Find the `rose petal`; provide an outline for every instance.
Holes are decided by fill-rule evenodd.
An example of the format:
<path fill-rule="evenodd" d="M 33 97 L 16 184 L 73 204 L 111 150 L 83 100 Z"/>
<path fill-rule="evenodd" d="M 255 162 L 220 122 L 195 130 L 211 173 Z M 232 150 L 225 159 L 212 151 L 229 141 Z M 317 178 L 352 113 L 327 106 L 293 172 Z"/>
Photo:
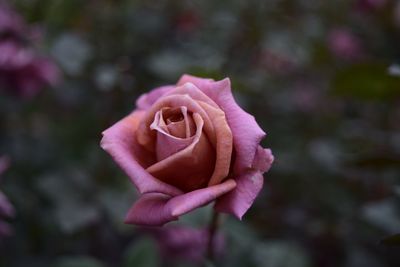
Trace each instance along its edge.
<path fill-rule="evenodd" d="M 173 122 L 167 125 L 167 128 L 171 135 L 182 138 L 184 139 L 189 138 L 195 133 L 195 125 L 191 116 L 186 116 L 188 117 L 183 120 L 178 122 Z"/>
<path fill-rule="evenodd" d="M 170 196 L 158 193 L 146 193 L 141 196 L 134 204 L 128 212 L 125 219 L 125 223 L 130 224 L 144 225 L 153 226 L 160 226 L 168 222 L 173 221 L 178 219 L 177 216 L 172 216 L 172 207 L 168 203 L 171 198 Z"/>
<path fill-rule="evenodd" d="M 183 135 L 187 136 L 190 135 L 190 131 L 189 122 L 181 121 L 172 125 L 165 125 L 162 114 L 162 110 L 156 113 L 155 118 L 153 122 L 150 126 L 150 128 L 157 131 L 157 137 L 156 151 L 157 161 L 160 161 L 180 151 L 188 146 L 193 142 L 194 138 L 184 138 L 176 137 L 176 135 Z M 187 119 L 187 111 L 185 107 L 181 107 L 183 113 L 185 118 Z"/>
<path fill-rule="evenodd" d="M 252 168 L 239 177 L 235 178 L 237 186 L 234 190 L 218 199 L 214 208 L 218 211 L 232 214 L 238 218 L 241 219 L 248 209 L 250 208 L 261 189 L 263 185 L 263 173 L 269 169 L 274 159 L 270 149 L 264 149 L 259 146 L 254 159 Z"/>
<path fill-rule="evenodd" d="M 167 118 L 168 123 L 165 123 L 166 117 L 170 108 L 164 108 L 159 111 L 155 114 L 153 123 L 150 125 L 150 129 L 155 130 L 168 136 L 172 138 L 190 138 L 195 131 L 195 126 L 192 118 L 188 115 L 187 108 L 183 106 L 179 108 L 180 112 L 179 114 L 183 116 L 183 120 L 178 121 L 174 122 L 169 121 L 171 118 Z"/>
<path fill-rule="evenodd" d="M 258 146 L 255 158 L 254 159 L 252 168 L 255 169 L 259 170 L 264 173 L 265 172 L 267 172 L 270 168 L 274 160 L 274 157 L 271 150 L 269 149 L 265 149 L 260 146 Z"/>
<path fill-rule="evenodd" d="M 205 79 L 187 75 L 183 75 L 177 83 L 178 86 L 187 83 L 192 83 L 218 104 L 219 107 L 225 112 L 228 123 L 232 131 L 234 147 L 236 152 L 236 159 L 234 165 L 234 173 L 239 174 L 251 167 L 257 147 L 262 139 L 265 135 L 264 131 L 261 129 L 255 120 L 254 116 L 250 115 L 237 105 L 232 94 L 230 82 L 229 78 L 216 82 L 210 79 Z"/>
<path fill-rule="evenodd" d="M 185 138 L 189 138 L 195 133 L 196 129 L 194 122 L 192 118 L 188 113 L 186 107 L 181 107 L 181 112 L 184 118 L 182 121 L 168 123 L 167 128 L 171 134 L 177 137 Z"/>
<path fill-rule="evenodd" d="M 171 184 L 181 189 L 186 192 L 194 190 L 206 186 L 214 169 L 215 159 L 215 154 L 214 150 L 204 135 L 202 131 L 204 123 L 201 116 L 194 112 L 193 117 L 197 128 L 191 144 L 182 150 L 150 166 L 147 171 L 155 177 L 169 184 Z M 157 148 L 159 145 L 157 142 Z"/>
<path fill-rule="evenodd" d="M 214 171 L 212 176 L 209 181 L 208 186 L 218 184 L 224 179 L 228 176 L 229 172 L 232 155 L 232 133 L 226 120 L 224 112 L 221 110 L 213 107 L 202 101 L 197 101 L 200 105 L 207 113 L 211 119 L 215 129 L 216 139 L 216 158 Z"/>
<path fill-rule="evenodd" d="M 212 83 L 216 83 L 215 82 L 213 79 L 207 78 L 202 78 L 186 74 L 182 75 L 177 84 L 178 87 L 187 83 L 192 83 L 209 97 L 211 96 L 204 91 L 208 91 L 212 86 Z M 215 99 L 211 98 L 212 100 L 216 102 Z"/>
<path fill-rule="evenodd" d="M 158 132 L 157 135 L 157 149 L 156 147 L 157 162 L 161 161 L 173 155 L 189 146 L 193 142 L 194 138 L 184 138 L 186 139 L 178 138 L 170 137 L 170 136 L 160 132 Z"/>
<path fill-rule="evenodd" d="M 138 189 L 140 193 L 158 192 L 173 196 L 181 194 L 182 191 L 151 176 L 142 166 L 148 167 L 153 160 L 150 154 L 137 143 L 135 136 L 138 125 L 144 113 L 143 111 L 137 111 L 132 113 L 103 132 L 103 137 L 101 141 L 101 147 L 109 153 L 129 177 Z"/>
<path fill-rule="evenodd" d="M 178 217 L 193 210 L 209 203 L 224 194 L 230 191 L 236 187 L 236 182 L 232 180 L 226 180 L 224 183 L 206 188 L 196 190 L 188 193 L 173 197 L 155 193 L 150 193 L 142 195 L 129 211 L 125 220 L 126 223 L 131 224 L 154 226 L 160 226 L 168 222 L 179 219 Z"/>
<path fill-rule="evenodd" d="M 162 109 L 156 113 L 154 117 L 154 120 L 150 126 L 150 129 L 155 130 L 169 134 L 169 132 L 166 124 L 163 118 L 163 113 L 162 115 L 163 110 Z"/>
<path fill-rule="evenodd" d="M 168 92 L 164 95 L 169 95 L 180 94 L 178 95 L 186 94 L 190 96 L 192 98 L 206 103 L 216 108 L 219 108 L 217 104 L 197 87 L 192 83 L 186 83 L 181 86 L 179 86 Z"/>
<path fill-rule="evenodd" d="M 172 213 L 175 216 L 180 216 L 189 212 L 195 209 L 205 205 L 232 190 L 236 187 L 237 183 L 234 180 L 230 179 L 220 184 L 197 190 L 172 198 L 169 205 L 173 206 Z"/>
<path fill-rule="evenodd" d="M 195 101 L 188 95 L 171 95 L 160 98 L 160 100 L 153 104 L 149 110 L 147 110 L 139 126 L 137 133 L 137 141 L 149 151 L 155 151 L 154 142 L 156 133 L 150 129 L 150 125 L 154 119 L 155 114 L 162 108 L 171 107 L 178 107 L 185 106 L 190 112 L 197 113 L 201 116 L 204 121 L 204 131 L 212 145 L 215 146 L 216 142 L 214 127 L 208 115 L 199 104 Z"/>
<path fill-rule="evenodd" d="M 174 89 L 167 93 L 166 95 L 183 94 L 188 94 L 192 98 L 196 100 L 200 105 L 207 113 L 211 120 L 213 124 L 215 129 L 216 139 L 216 149 L 217 155 L 214 173 L 211 178 L 208 185 L 214 185 L 219 183 L 228 175 L 230 166 L 232 150 L 232 133 L 228 124 L 226 120 L 224 112 L 219 108 L 217 104 L 192 83 L 186 83 Z"/>
<path fill-rule="evenodd" d="M 263 184 L 263 176 L 261 172 L 256 170 L 252 170 L 247 172 L 241 176 L 235 179 L 237 183 L 237 187 L 234 191 L 218 200 L 215 206 L 216 211 L 220 212 L 229 213 L 235 216 L 241 220 L 246 211 L 250 208 L 256 197 L 262 188 Z"/>
<path fill-rule="evenodd" d="M 136 107 L 141 110 L 146 110 L 152 106 L 159 98 L 167 93 L 171 90 L 175 88 L 175 86 L 169 85 L 165 86 L 162 86 L 154 89 L 148 93 L 142 95 L 137 99 L 136 103 Z"/>

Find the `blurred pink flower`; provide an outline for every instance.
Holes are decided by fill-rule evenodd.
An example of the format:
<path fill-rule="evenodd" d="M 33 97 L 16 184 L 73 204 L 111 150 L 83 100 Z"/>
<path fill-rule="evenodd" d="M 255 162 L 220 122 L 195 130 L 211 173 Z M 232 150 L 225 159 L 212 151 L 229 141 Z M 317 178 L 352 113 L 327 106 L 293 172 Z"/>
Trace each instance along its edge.
<path fill-rule="evenodd" d="M 21 17 L 8 6 L 4 4 L 0 4 L 0 90 L 6 91 L 12 94 L 24 97 L 30 97 L 34 95 L 43 87 L 47 85 L 53 85 L 59 80 L 59 71 L 55 64 L 49 59 L 38 55 L 27 39 L 37 29 L 32 27 L 27 27 Z"/>
<path fill-rule="evenodd" d="M 196 30 L 200 25 L 201 19 L 200 21 L 199 14 L 194 10 L 187 10 L 177 15 L 176 19 L 175 17 L 175 22 L 177 30 L 180 31 L 184 33 L 190 33 Z"/>
<path fill-rule="evenodd" d="M 298 109 L 303 112 L 313 112 L 317 111 L 322 103 L 323 98 L 321 94 L 320 90 L 310 83 L 306 81 L 300 81 L 295 84 L 293 94 L 292 92 L 291 96 L 296 107 Z"/>
<path fill-rule="evenodd" d="M 149 231 L 157 241 L 161 253 L 163 257 L 169 260 L 179 259 L 197 263 L 203 261 L 207 251 L 209 235 L 207 229 L 196 229 L 188 227 L 176 226 L 169 226 L 171 227 L 159 228 L 150 228 Z M 225 240 L 222 234 L 217 234 L 213 240 L 213 251 L 214 255 L 219 257 L 224 253 L 225 245 Z"/>
<path fill-rule="evenodd" d="M 340 59 L 349 60 L 356 60 L 361 59 L 364 55 L 363 48 L 361 44 L 361 40 L 350 31 L 346 29 L 337 28 L 331 31 L 328 35 L 328 47 L 333 55 Z"/>
<path fill-rule="evenodd" d="M 238 106 L 233 96 L 229 78 L 217 81 L 187 75 L 183 75 L 176 85 L 163 86 L 141 96 L 137 101 L 137 108 L 130 114 L 103 132 L 102 146 L 128 175 L 141 193 L 139 200 L 132 206 L 126 218 L 127 223 L 158 226 L 177 219 L 182 215 L 214 201 L 216 211 L 229 213 L 240 219 L 252 205 L 263 185 L 263 173 L 269 170 L 274 158 L 270 149 L 265 149 L 260 146 L 260 141 L 264 138 L 265 134 L 253 117 Z"/>
<path fill-rule="evenodd" d="M 363 11 L 371 11 L 379 9 L 383 7 L 387 4 L 387 0 L 357 0 L 356 4 L 356 8 Z"/>
<path fill-rule="evenodd" d="M 273 51 L 269 49 L 266 48 L 261 51 L 262 52 L 256 53 L 254 60 L 261 68 L 265 68 L 266 70 L 275 74 L 287 75 L 288 73 L 293 72 L 296 68 L 296 64 L 290 57 L 286 57 L 282 54 L 276 53 Z"/>
<path fill-rule="evenodd" d="M 14 216 L 15 212 L 13 207 L 4 194 L 0 191 L 0 241 L 2 237 L 10 235 L 12 233 L 12 229 L 9 225 L 9 224 L 4 221 L 5 218 L 9 218 Z M 3 172 L 8 168 L 9 162 L 8 158 L 3 156 L 4 157 L 0 157 L 0 177 Z"/>
<path fill-rule="evenodd" d="M 0 1 L 0 31 L 1 35 L 5 35 L 5 34 L 17 36 L 22 35 L 25 30 L 26 30 L 26 26 L 23 20 L 20 15 L 13 11 L 9 6 L 4 3 L 4 1 Z"/>

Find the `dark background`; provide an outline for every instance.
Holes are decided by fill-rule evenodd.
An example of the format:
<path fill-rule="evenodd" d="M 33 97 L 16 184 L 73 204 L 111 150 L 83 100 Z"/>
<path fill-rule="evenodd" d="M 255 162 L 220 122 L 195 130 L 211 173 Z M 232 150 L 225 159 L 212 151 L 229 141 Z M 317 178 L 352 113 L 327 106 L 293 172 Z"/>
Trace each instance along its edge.
<path fill-rule="evenodd" d="M 16 217 L 8 221 L 14 226 L 14 235 L 1 243 L 0 266 L 8 267 L 45 266 L 67 267 L 144 266 L 193 266 L 186 262 L 173 263 L 161 259 L 155 243 L 138 228 L 123 224 L 123 218 L 136 196 L 136 192 L 125 175 L 99 146 L 102 131 L 131 111 L 138 96 L 159 85 L 175 83 L 183 73 L 218 79 L 231 77 L 236 99 L 244 109 L 253 114 L 268 135 L 262 145 L 272 148 L 276 159 L 271 171 L 265 175 L 265 187 L 242 222 L 228 216 L 222 227 L 228 241 L 226 251 L 218 266 L 305 267 L 367 267 L 400 266 L 400 247 L 381 244 L 380 239 L 400 231 L 400 68 L 400 4 L 391 0 L 329 1 L 307 0 L 233 1 L 138 1 L 21 0 L 10 2 L 31 26 L 41 26 L 43 37 L 36 50 L 53 58 L 60 68 L 63 78 L 56 86 L 44 88 L 35 96 L 26 99 L 6 92 L 0 92 L 0 153 L 11 157 L 11 167 L 3 176 L 1 187 L 16 208 Z M 180 222 L 185 225 L 201 226 L 206 223 L 209 210 L 202 210 L 184 217 Z"/>

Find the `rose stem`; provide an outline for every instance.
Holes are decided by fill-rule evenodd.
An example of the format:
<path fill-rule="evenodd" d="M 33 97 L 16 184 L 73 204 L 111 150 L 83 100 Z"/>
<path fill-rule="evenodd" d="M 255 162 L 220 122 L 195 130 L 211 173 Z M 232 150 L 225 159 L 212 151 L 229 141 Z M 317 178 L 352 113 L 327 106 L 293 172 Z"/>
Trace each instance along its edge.
<path fill-rule="evenodd" d="M 218 227 L 220 223 L 220 218 L 219 213 L 213 210 L 211 220 L 209 224 L 208 231 L 208 235 L 207 252 L 206 250 L 207 255 L 206 255 L 208 260 L 212 263 L 214 263 L 215 259 L 214 251 L 214 247 L 215 241 L 214 243 L 216 232 L 217 234 Z"/>

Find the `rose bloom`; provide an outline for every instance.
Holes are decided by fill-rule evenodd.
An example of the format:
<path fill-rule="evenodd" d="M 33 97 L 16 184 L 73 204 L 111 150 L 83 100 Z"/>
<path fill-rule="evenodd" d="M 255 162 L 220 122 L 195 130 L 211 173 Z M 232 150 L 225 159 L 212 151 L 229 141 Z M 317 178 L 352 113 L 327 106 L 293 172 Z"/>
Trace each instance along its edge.
<path fill-rule="evenodd" d="M 163 86 L 141 96 L 137 101 L 136 110 L 105 131 L 101 143 L 102 148 L 109 153 L 130 178 L 142 195 L 127 214 L 126 223 L 145 225 L 162 225 L 215 200 L 215 210 L 219 212 L 231 213 L 240 219 L 251 206 L 263 186 L 263 173 L 269 169 L 274 159 L 271 150 L 262 148 L 259 144 L 265 134 L 253 117 L 238 106 L 233 97 L 229 78 L 219 81 L 183 75 L 176 85 Z"/>

